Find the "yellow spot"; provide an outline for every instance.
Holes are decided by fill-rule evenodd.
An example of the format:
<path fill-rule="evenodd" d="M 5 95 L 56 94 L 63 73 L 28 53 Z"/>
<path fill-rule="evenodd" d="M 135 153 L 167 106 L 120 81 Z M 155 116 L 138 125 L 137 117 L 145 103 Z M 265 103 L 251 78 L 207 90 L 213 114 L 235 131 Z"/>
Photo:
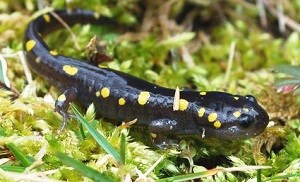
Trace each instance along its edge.
<path fill-rule="evenodd" d="M 103 88 L 102 88 L 100 92 L 102 97 L 105 98 L 106 98 L 110 95 L 110 91 L 109 88 L 105 87 Z"/>
<path fill-rule="evenodd" d="M 31 51 L 34 47 L 36 44 L 36 42 L 35 41 L 31 39 L 32 40 L 27 41 L 25 47 L 26 47 L 26 51 Z"/>
<path fill-rule="evenodd" d="M 245 112 L 249 112 L 249 109 L 247 108 L 243 108 L 244 113 Z"/>
<path fill-rule="evenodd" d="M 213 124 L 215 128 L 220 128 L 221 126 L 221 122 L 218 120 L 213 123 L 215 124 Z"/>
<path fill-rule="evenodd" d="M 179 102 L 179 110 L 183 111 L 187 109 L 188 107 L 188 101 L 184 99 L 180 99 Z"/>
<path fill-rule="evenodd" d="M 238 100 L 240 98 L 236 96 L 232 98 L 236 99 L 234 100 Z"/>
<path fill-rule="evenodd" d="M 65 94 L 61 94 L 57 99 L 57 100 L 62 102 L 66 100 L 66 98 Z"/>
<path fill-rule="evenodd" d="M 213 112 L 209 114 L 208 117 L 208 121 L 211 122 L 215 121 L 217 118 L 217 113 L 215 112 Z"/>
<path fill-rule="evenodd" d="M 232 114 L 237 118 L 241 116 L 241 112 L 239 111 L 237 111 Z"/>
<path fill-rule="evenodd" d="M 138 99 L 138 103 L 141 105 L 145 105 L 147 102 L 150 96 L 150 93 L 145 91 L 143 91 L 139 94 Z"/>
<path fill-rule="evenodd" d="M 54 56 L 58 55 L 58 53 L 56 51 L 52 50 L 48 52 L 50 53 L 50 54 Z"/>
<path fill-rule="evenodd" d="M 100 91 L 97 91 L 95 95 L 97 96 L 95 97 L 100 97 Z"/>
<path fill-rule="evenodd" d="M 155 133 L 151 133 L 151 137 L 154 138 L 158 137 L 157 136 Z"/>
<path fill-rule="evenodd" d="M 64 64 L 63 69 L 67 74 L 72 76 L 76 74 L 78 72 L 78 68 L 70 66 L 71 65 L 65 65 Z"/>
<path fill-rule="evenodd" d="M 203 91 L 199 92 L 199 94 L 203 96 L 206 95 L 207 92 Z"/>
<path fill-rule="evenodd" d="M 43 17 L 44 18 L 45 22 L 49 23 L 50 21 L 50 16 L 48 14 L 44 14 Z"/>
<path fill-rule="evenodd" d="M 203 116 L 205 112 L 205 107 L 204 109 L 203 107 L 199 109 L 198 113 L 199 117 L 203 117 Z"/>
<path fill-rule="evenodd" d="M 118 104 L 122 106 L 123 104 L 124 106 L 126 102 L 124 98 L 120 98 L 118 101 Z"/>

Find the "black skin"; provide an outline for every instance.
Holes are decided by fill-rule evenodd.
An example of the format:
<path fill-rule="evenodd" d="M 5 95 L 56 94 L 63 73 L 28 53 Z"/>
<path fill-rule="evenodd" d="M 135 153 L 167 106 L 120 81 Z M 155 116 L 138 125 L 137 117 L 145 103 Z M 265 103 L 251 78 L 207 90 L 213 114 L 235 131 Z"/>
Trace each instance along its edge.
<path fill-rule="evenodd" d="M 255 136 L 263 132 L 269 121 L 268 113 L 258 104 L 253 96 L 246 96 L 234 95 L 223 92 L 206 92 L 201 95 L 199 91 L 189 90 L 180 91 L 180 98 L 185 100 L 189 103 L 186 109 L 173 110 L 175 90 L 158 86 L 149 82 L 115 70 L 97 67 L 88 63 L 73 58 L 60 55 L 50 55 L 50 50 L 41 37 L 63 26 L 50 14 L 47 15 L 51 18 L 49 23 L 41 16 L 30 22 L 25 33 L 24 40 L 24 49 L 27 62 L 32 70 L 49 80 L 65 94 L 66 100 L 58 100 L 56 103 L 56 109 L 67 121 L 68 115 L 67 110 L 71 101 L 78 100 L 85 106 L 93 103 L 98 113 L 105 117 L 119 122 L 137 119 L 136 125 L 146 127 L 151 131 L 153 143 L 160 148 L 166 148 L 170 145 L 176 144 L 173 139 L 183 136 L 190 136 L 199 138 L 212 137 L 229 140 L 236 139 L 242 139 Z M 70 26 L 76 23 L 84 24 L 88 23 L 115 26 L 117 27 L 117 23 L 110 19 L 102 17 L 100 19 L 94 17 L 94 12 L 76 9 L 71 11 L 59 10 L 53 11 Z M 138 96 L 143 91 L 149 92 L 150 96 L 144 105 L 138 104 Z M 65 64 L 77 69 L 76 75 L 69 75 L 62 69 Z M 110 91 L 109 96 L 105 98 L 96 93 L 104 87 L 107 87 Z M 26 45 L 28 41 L 32 41 L 36 44 L 30 49 L 26 51 Z M 210 122 L 208 121 L 210 113 L 217 113 L 217 118 Z M 121 97 L 127 102 L 123 105 L 119 105 L 118 102 Z M 206 109 L 201 118 L 198 112 L 200 108 Z M 238 112 L 238 116 L 234 116 L 234 112 Z"/>

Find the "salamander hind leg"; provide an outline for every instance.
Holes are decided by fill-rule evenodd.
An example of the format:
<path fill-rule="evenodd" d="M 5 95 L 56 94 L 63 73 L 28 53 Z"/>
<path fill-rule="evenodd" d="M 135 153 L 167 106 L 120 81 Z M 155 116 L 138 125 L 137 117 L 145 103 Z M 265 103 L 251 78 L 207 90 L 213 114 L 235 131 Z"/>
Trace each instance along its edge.
<path fill-rule="evenodd" d="M 161 118 L 163 119 L 159 119 L 151 121 L 149 125 L 149 130 L 151 135 L 152 143 L 157 147 L 161 149 L 166 149 L 172 147 L 172 146 L 177 148 L 179 143 L 179 141 L 175 139 L 171 139 L 167 138 L 168 135 L 172 135 L 172 134 L 177 127 L 177 122 L 174 120 L 167 119 L 165 118 Z"/>
<path fill-rule="evenodd" d="M 55 111 L 59 113 L 62 117 L 63 115 L 63 124 L 61 128 L 61 132 L 65 127 L 66 125 L 68 120 L 70 117 L 70 113 L 68 113 L 68 109 L 70 105 L 70 103 L 74 101 L 75 100 L 77 96 L 77 92 L 76 88 L 72 87 L 66 89 L 57 99 L 55 103 Z"/>

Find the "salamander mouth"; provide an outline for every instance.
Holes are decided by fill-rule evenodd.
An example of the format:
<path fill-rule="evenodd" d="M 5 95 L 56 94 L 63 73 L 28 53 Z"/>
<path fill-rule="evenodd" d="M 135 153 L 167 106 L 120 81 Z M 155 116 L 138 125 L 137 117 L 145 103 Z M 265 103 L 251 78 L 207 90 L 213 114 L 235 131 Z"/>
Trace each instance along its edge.
<path fill-rule="evenodd" d="M 214 134 L 208 133 L 212 131 L 208 130 L 206 130 L 206 137 L 218 138 L 226 140 L 238 140 L 247 139 L 258 135 L 264 131 L 262 130 L 242 130 L 240 127 L 236 126 L 231 126 L 231 127 L 224 130 L 220 130 L 214 131 L 213 130 Z"/>
<path fill-rule="evenodd" d="M 260 134 L 264 131 L 264 128 L 258 128 L 260 129 L 253 128 L 246 130 L 245 130 L 242 128 L 235 126 L 231 126 L 233 127 L 228 128 L 227 133 L 228 133 L 225 137 L 225 139 L 227 135 L 228 137 L 228 139 L 246 139 L 256 136 Z"/>

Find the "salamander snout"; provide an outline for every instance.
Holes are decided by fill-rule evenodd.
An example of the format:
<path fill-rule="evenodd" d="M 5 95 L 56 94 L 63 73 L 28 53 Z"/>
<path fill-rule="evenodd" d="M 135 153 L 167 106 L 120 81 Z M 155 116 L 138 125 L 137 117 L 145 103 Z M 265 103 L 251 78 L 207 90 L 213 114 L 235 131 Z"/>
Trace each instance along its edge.
<path fill-rule="evenodd" d="M 245 97 L 244 95 L 245 101 L 243 104 L 244 106 L 243 112 L 239 115 L 241 116 L 237 117 L 235 123 L 240 126 L 237 126 L 235 129 L 239 130 L 240 132 L 245 134 L 244 137 L 239 135 L 239 139 L 240 138 L 246 138 L 250 136 L 255 136 L 263 132 L 269 122 L 269 117 L 266 111 L 259 105 L 257 101 L 254 97 L 250 95 L 246 95 Z M 247 108 L 249 109 L 244 109 Z"/>
<path fill-rule="evenodd" d="M 227 120 L 223 119 L 227 122 L 224 122 L 224 128 L 219 128 L 219 131 L 220 130 L 218 134 L 224 138 L 231 139 L 245 139 L 251 137 L 256 136 L 263 132 L 267 126 L 269 121 L 269 117 L 267 113 L 262 107 L 257 104 L 255 99 L 249 97 L 249 100 L 254 103 L 253 107 L 249 107 L 249 109 L 245 109 L 241 113 L 233 112 L 233 113 L 226 116 Z"/>
<path fill-rule="evenodd" d="M 247 95 L 243 96 L 239 95 L 232 95 L 225 93 L 211 93 L 206 95 L 207 99 L 209 96 L 210 98 L 206 103 L 200 102 L 198 107 L 202 105 L 206 104 L 205 107 L 198 109 L 198 115 L 203 117 L 198 118 L 198 122 L 206 132 L 206 137 L 215 137 L 229 140 L 234 139 L 244 139 L 256 136 L 263 132 L 267 126 L 269 122 L 269 117 L 267 113 L 259 104 L 255 98 L 251 95 Z"/>

